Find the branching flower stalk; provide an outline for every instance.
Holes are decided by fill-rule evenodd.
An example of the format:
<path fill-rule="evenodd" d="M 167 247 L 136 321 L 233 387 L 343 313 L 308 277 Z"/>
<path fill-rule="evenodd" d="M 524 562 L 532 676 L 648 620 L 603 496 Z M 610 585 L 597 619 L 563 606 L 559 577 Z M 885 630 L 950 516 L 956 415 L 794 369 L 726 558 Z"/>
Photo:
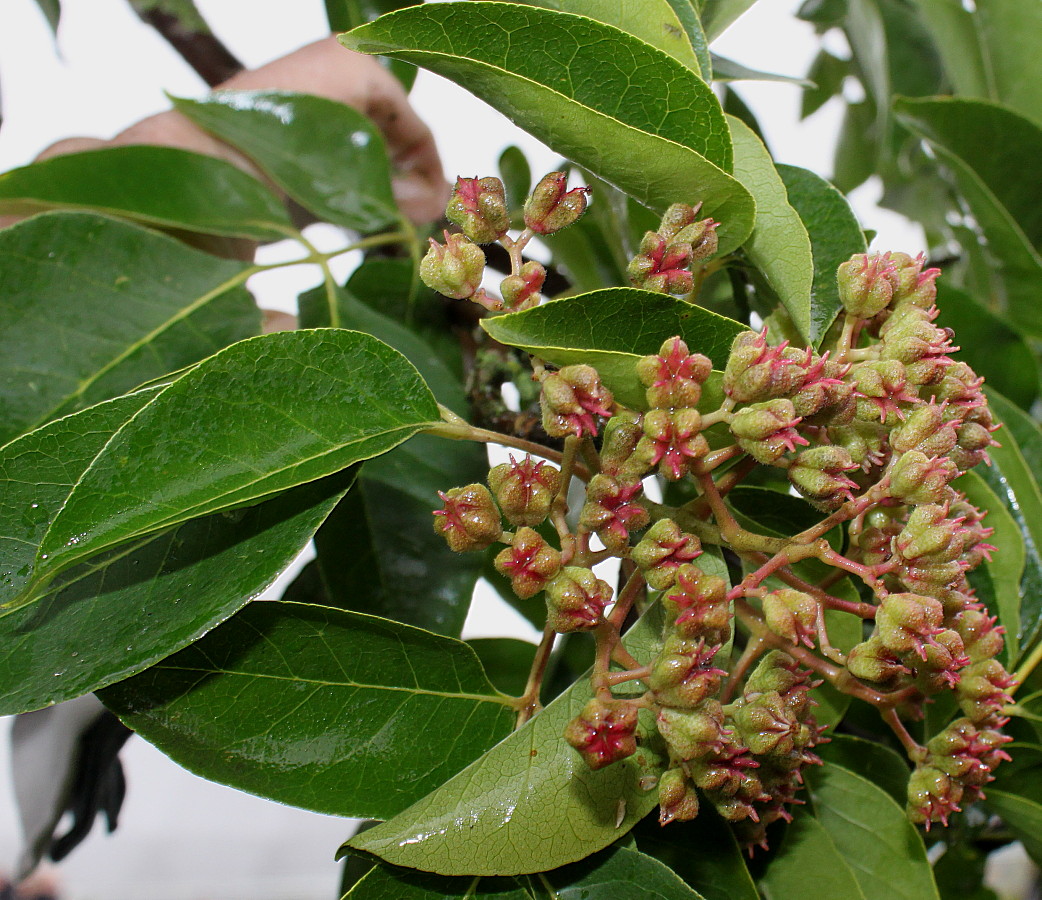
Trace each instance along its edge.
<path fill-rule="evenodd" d="M 645 405 L 637 410 L 619 405 L 593 366 L 538 367 L 543 430 L 565 444 L 556 466 L 527 456 L 493 468 L 486 485 L 468 485 L 445 493 L 434 524 L 454 550 L 481 550 L 504 543 L 494 562 L 521 600 L 544 595 L 548 625 L 518 711 L 521 724 L 538 708 L 539 687 L 554 635 L 588 630 L 596 640 L 589 702 L 564 736 L 592 769 L 612 765 L 635 753 L 642 740 L 664 741 L 669 761 L 658 784 L 661 823 L 692 819 L 706 801 L 733 825 L 746 847 L 766 846 L 766 826 L 791 814 L 805 766 L 819 763 L 813 747 L 826 739 L 814 716 L 812 691 L 823 681 L 878 709 L 915 764 L 908 791 L 908 817 L 928 828 L 980 796 L 1009 739 L 1000 732 L 1015 682 L 996 658 L 1003 646 L 1002 631 L 975 597 L 966 575 L 994 552 L 983 516 L 951 482 L 986 459 L 995 427 L 978 376 L 952 357 L 952 333 L 934 326 L 937 269 L 924 269 L 924 259 L 897 253 L 854 256 L 837 271 L 844 316 L 836 341 L 823 352 L 768 342 L 767 331 L 740 333 L 722 374 L 677 336 L 637 362 L 632 377 L 644 387 Z M 526 231 L 511 241 L 501 185 L 494 179 L 459 179 L 448 216 L 465 231 L 431 247 L 423 273 L 428 285 L 495 310 L 536 306 L 544 272 L 521 260 L 520 249 L 532 234 L 548 234 L 576 220 L 586 206 L 586 189 L 567 190 L 562 172 L 541 180 L 525 207 Z M 686 296 L 694 287 L 693 271 L 716 254 L 715 222 L 698 217 L 698 208 L 677 203 L 644 239 L 628 271 L 633 285 Z M 787 538 L 742 527 L 727 497 L 758 465 L 777 469 L 823 518 Z M 667 615 L 659 651 L 646 665 L 623 650 L 620 634 L 636 597 L 653 590 Z M 912 738 L 905 721 L 921 717 L 924 703 L 944 692 L 953 693 L 962 714 L 922 745 Z M 479 290 L 484 258 L 476 243 L 500 239 L 511 253 L 512 269 L 496 301 Z M 677 510 L 644 497 L 647 476 L 693 483 L 698 496 Z M 851 617 L 870 634 L 860 642 L 836 647 L 825 614 Z M 617 599 L 592 566 L 612 556 L 633 568 Z M 735 554 L 745 568 L 736 583 L 728 583 L 708 561 L 718 547 Z M 568 486 L 581 461 L 586 498 L 576 518 L 567 508 Z M 703 408 L 703 387 L 719 378 L 725 398 L 717 408 Z M 733 443 L 712 450 L 705 434 L 710 425 L 726 425 Z M 652 711 L 658 737 L 641 736 L 638 711 Z M 808 575 L 808 560 L 832 573 Z"/>

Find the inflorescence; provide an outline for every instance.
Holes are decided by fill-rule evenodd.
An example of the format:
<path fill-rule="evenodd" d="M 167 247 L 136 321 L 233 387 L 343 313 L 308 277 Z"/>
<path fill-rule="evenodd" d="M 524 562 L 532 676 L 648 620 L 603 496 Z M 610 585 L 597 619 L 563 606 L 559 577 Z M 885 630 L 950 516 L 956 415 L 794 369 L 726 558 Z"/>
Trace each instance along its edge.
<path fill-rule="evenodd" d="M 658 784 L 661 823 L 693 819 L 706 801 L 733 824 L 747 846 L 765 845 L 765 828 L 796 803 L 804 766 L 820 762 L 813 749 L 825 739 L 814 717 L 813 687 L 825 682 L 878 708 L 916 765 L 908 787 L 908 816 L 928 828 L 981 796 L 1010 739 L 1001 733 L 1013 680 L 996 658 L 1003 647 L 1002 630 L 976 599 L 966 575 L 993 552 L 983 514 L 952 483 L 987 457 L 995 429 L 979 376 L 951 356 L 953 333 L 934 324 L 937 269 L 924 269 L 924 258 L 893 253 L 855 255 L 837 271 L 843 315 L 826 352 L 768 342 L 767 331 L 739 333 L 722 374 L 677 336 L 637 363 L 633 376 L 645 387 L 646 410 L 623 408 L 590 365 L 538 366 L 543 430 L 564 442 L 560 468 L 528 456 L 491 469 L 487 486 L 474 484 L 444 492 L 434 527 L 457 552 L 503 545 L 494 562 L 520 599 L 545 595 L 548 634 L 591 631 L 598 642 L 592 677 L 593 697 L 563 735 L 593 769 L 611 765 L 637 751 L 639 712 L 650 711 L 669 756 Z M 536 305 L 545 273 L 539 263 L 523 262 L 519 251 L 532 235 L 550 233 L 576 220 L 586 206 L 586 189 L 567 190 L 562 172 L 545 177 L 525 206 L 525 230 L 513 240 L 498 179 L 459 179 L 448 216 L 465 231 L 433 246 L 424 264 L 424 280 L 450 296 L 468 297 L 495 311 Z M 635 287 L 686 295 L 698 267 L 716 252 L 715 222 L 698 217 L 698 208 L 677 203 L 644 239 L 628 271 Z M 784 470 L 791 487 L 823 515 L 818 523 L 786 538 L 761 534 L 739 525 L 726 495 L 759 465 Z M 667 615 L 660 652 L 646 667 L 621 646 L 621 627 L 649 589 L 657 593 Z M 962 715 L 920 746 L 903 723 L 922 716 L 924 702 L 943 692 L 953 693 Z M 514 266 L 498 299 L 479 288 L 485 260 L 477 242 L 503 241 Z M 697 496 L 677 508 L 653 503 L 644 494 L 645 477 L 693 483 Z M 830 642 L 825 616 L 829 610 L 861 618 L 864 639 L 844 653 Z M 743 565 L 737 585 L 698 565 L 705 549 L 726 550 Z M 613 556 L 633 572 L 617 595 L 593 567 Z M 567 485 L 577 472 L 585 478 L 585 501 L 573 526 L 567 515 Z M 706 410 L 707 382 L 722 385 L 723 402 Z M 832 574 L 812 580 L 800 563 L 814 559 Z M 834 591 L 849 576 L 860 585 L 856 601 Z M 732 657 L 733 619 L 741 622 L 745 648 Z M 617 697 L 613 689 L 628 681 L 644 686 L 644 694 Z M 520 717 L 537 707 L 538 684 Z"/>

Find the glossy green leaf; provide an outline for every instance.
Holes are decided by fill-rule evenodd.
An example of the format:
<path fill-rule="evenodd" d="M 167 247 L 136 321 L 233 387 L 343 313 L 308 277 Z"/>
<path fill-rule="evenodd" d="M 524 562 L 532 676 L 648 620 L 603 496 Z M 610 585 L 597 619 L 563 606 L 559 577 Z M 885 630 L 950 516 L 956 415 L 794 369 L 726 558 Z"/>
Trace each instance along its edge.
<path fill-rule="evenodd" d="M 979 508 L 987 511 L 986 525 L 995 530 L 988 541 L 998 548 L 990 562 L 986 560 L 969 575 L 978 597 L 999 619 L 999 623 L 1006 629 L 1005 658 L 1007 662 L 1018 659 L 1020 626 L 1021 586 L 1026 560 L 1026 549 L 1017 523 L 1002 501 L 976 471 L 970 471 L 956 482 L 957 488 L 966 494 L 967 500 Z"/>
<path fill-rule="evenodd" d="M 675 11 L 667 0 L 643 0 L 639 3 L 621 3 L 616 0 L 525 0 L 528 5 L 585 16 L 598 22 L 613 26 L 668 54 L 702 77 L 701 67 L 693 48 Z"/>
<path fill-rule="evenodd" d="M 174 99 L 175 107 L 203 128 L 247 155 L 288 195 L 325 221 L 362 231 L 376 231 L 397 221 L 399 216 L 391 189 L 390 170 L 383 138 L 373 123 L 357 110 L 327 98 L 283 91 L 215 92 L 203 101 Z"/>
<path fill-rule="evenodd" d="M 837 848 L 826 828 L 810 814 L 800 813 L 786 829 L 780 846 L 768 865 L 766 872 L 758 882 L 764 900 L 787 900 L 803 895 L 812 885 L 814 894 L 823 897 L 850 900 L 867 900 L 852 869 Z"/>
<path fill-rule="evenodd" d="M 810 240 L 814 265 L 810 307 L 810 337 L 814 345 L 818 345 L 841 310 L 836 273 L 838 266 L 854 254 L 866 252 L 867 244 L 859 223 L 848 203 L 841 193 L 828 182 L 809 170 L 793 166 L 778 165 L 777 170 L 785 186 L 789 202 L 796 211 L 805 226 Z"/>
<path fill-rule="evenodd" d="M 1024 569 L 1020 588 L 1021 604 L 1019 630 L 1012 621 L 1006 623 L 1008 640 L 1013 645 L 1028 649 L 1042 631 L 1042 504 L 1042 495 L 1036 474 L 1039 470 L 1029 465 L 1021 451 L 1016 435 L 1022 433 L 1031 436 L 1037 435 L 1038 428 L 1025 413 L 995 392 L 989 392 L 989 401 L 998 420 L 1015 422 L 1015 426 L 1000 428 L 994 435 L 1001 445 L 989 448 L 992 466 L 979 466 L 974 470 L 1003 502 L 1017 525 L 1025 554 Z M 1032 454 L 1037 454 L 1037 441 L 1030 445 Z M 994 557 L 999 562 L 1000 553 Z"/>
<path fill-rule="evenodd" d="M 790 84 L 800 87 L 813 87 L 813 83 L 804 77 L 785 75 L 763 71 L 746 66 L 736 61 L 712 54 L 714 80 L 723 82 L 736 81 L 763 81 Z"/>
<path fill-rule="evenodd" d="M 537 646 L 529 642 L 512 638 L 476 638 L 467 641 L 480 660 L 487 676 L 493 685 L 500 691 L 515 696 L 523 694 Z"/>
<path fill-rule="evenodd" d="M 120 549 L 62 574 L 36 603 L 16 609 L 0 618 L 0 634 L 8 651 L 0 665 L 0 710 L 5 714 L 34 709 L 82 695 L 130 677 L 192 643 L 265 590 L 304 549 L 327 514 L 351 483 L 353 472 L 344 472 L 294 489 L 254 507 L 191 520 L 145 543 Z"/>
<path fill-rule="evenodd" d="M 1002 765 L 996 771 L 996 778 L 985 790 L 985 804 L 1000 816 L 1021 841 L 1036 864 L 1042 859 L 1042 776 L 1042 748 L 1016 743 L 1009 746 L 1013 760 Z"/>
<path fill-rule="evenodd" d="M 281 239 L 294 228 L 281 201 L 259 181 L 231 163 L 209 156 L 171 147 L 131 145 L 51 157 L 0 175 L 0 214 L 26 215 L 54 209 L 87 209 L 128 218 L 150 226 L 266 241 Z"/>
<path fill-rule="evenodd" d="M 192 518 L 249 503 L 388 451 L 439 419 L 436 401 L 414 368 L 397 352 L 366 334 L 334 329 L 274 333 L 244 341 L 213 356 L 173 384 L 120 431 L 80 479 L 42 542 L 38 558 L 52 572 L 127 540 L 173 526 Z"/>
<path fill-rule="evenodd" d="M 815 816 L 830 836 L 840 854 L 852 870 L 865 900 L 939 900 L 921 836 L 906 818 L 904 811 L 884 790 L 863 777 L 832 763 L 825 763 L 820 767 L 805 771 Z"/>
<path fill-rule="evenodd" d="M 702 78 L 707 81 L 711 80 L 713 76 L 711 55 L 709 51 L 707 38 L 703 29 L 698 9 L 698 0 L 667 0 L 681 24 L 685 34 L 692 47 L 699 62 Z"/>
<path fill-rule="evenodd" d="M 621 403 L 637 408 L 645 407 L 644 388 L 636 378 L 633 366 L 641 356 L 657 353 L 665 339 L 679 335 L 688 343 L 690 350 L 708 356 L 717 370 L 724 369 L 734 336 L 747 329 L 744 325 L 674 297 L 631 288 L 611 288 L 549 302 L 525 311 L 484 319 L 481 324 L 491 336 L 502 343 L 518 347 L 556 364 L 586 363 L 594 366 Z"/>
<path fill-rule="evenodd" d="M 614 847 L 580 862 L 533 877 L 509 878 L 448 877 L 386 866 L 377 866 L 346 895 L 345 900 L 470 900 L 531 900 L 552 896 L 558 900 L 693 900 L 704 900 L 700 894 L 687 885 L 670 869 L 655 859 L 633 849 Z"/>
<path fill-rule="evenodd" d="M 1042 150 L 1042 128 L 1009 109 L 982 101 L 947 98 L 932 100 L 901 100 L 894 106 L 902 122 L 929 141 L 941 159 L 957 173 L 960 188 L 989 242 L 989 250 L 1002 264 L 1001 278 L 1006 289 L 1009 315 L 1025 331 L 1035 336 L 1042 335 L 1042 310 L 1036 300 L 1042 285 L 1042 257 L 1037 250 L 1042 244 L 1042 210 L 1030 199 L 1038 189 L 1035 162 Z"/>
<path fill-rule="evenodd" d="M 328 22 L 332 31 L 345 31 L 392 11 L 413 4 L 416 0 L 355 0 L 324 0 Z"/>
<path fill-rule="evenodd" d="M 701 0 L 701 18 L 707 39 L 712 42 L 721 34 L 740 16 L 754 4 L 757 0 Z"/>
<path fill-rule="evenodd" d="M 487 681 L 473 652 L 464 643 L 383 619 L 306 604 L 273 602 L 252 604 L 197 643 L 135 677 L 105 690 L 101 699 L 129 725 L 186 768 L 207 778 L 293 805 L 339 816 L 391 817 L 451 776 L 509 732 L 515 713 Z"/>
<path fill-rule="evenodd" d="M 695 820 L 683 823 L 675 822 L 663 829 L 659 824 L 657 816 L 652 812 L 633 829 L 639 849 L 667 865 L 708 900 L 760 900 L 746 864 L 746 858 L 739 847 L 733 831 L 710 804 L 704 804 Z"/>
<path fill-rule="evenodd" d="M 829 742 L 816 746 L 815 751 L 823 760 L 851 771 L 866 778 L 885 790 L 900 806 L 906 802 L 908 781 L 910 772 L 907 760 L 893 750 L 881 744 L 849 735 L 832 733 Z"/>
<path fill-rule="evenodd" d="M 535 717 L 462 772 L 393 819 L 349 840 L 346 847 L 371 853 L 390 863 L 450 875 L 511 875 L 541 871 L 580 860 L 622 836 L 657 804 L 657 792 L 640 787 L 642 776 L 660 772 L 663 761 L 652 738 L 655 729 L 651 717 L 642 717 L 638 732 L 641 749 L 631 758 L 597 771 L 590 771 L 575 751 L 560 737 L 564 727 L 582 708 L 591 696 L 588 680 L 581 679 Z M 643 664 L 656 652 L 662 625 L 661 611 L 656 604 L 623 640 L 628 650 Z"/>
<path fill-rule="evenodd" d="M 172 239 L 115 219 L 83 213 L 48 213 L 0 230 L 0 442 L 6 441 L 53 418 L 121 394 L 149 380 L 194 363 L 226 345 L 260 331 L 260 315 L 242 284 L 251 270 L 247 265 L 197 252 Z"/>
<path fill-rule="evenodd" d="M 722 223 L 719 232 L 722 254 L 742 244 L 749 233 L 754 209 L 749 193 L 731 177 L 732 155 L 729 131 L 713 92 L 696 74 L 672 58 L 613 27 L 562 12 L 478 1 L 461 4 L 435 4 L 403 10 L 340 37 L 350 49 L 404 59 L 424 66 L 463 85 L 507 114 L 511 119 L 563 155 L 659 211 L 675 202 L 704 202 L 703 211 Z"/>
<path fill-rule="evenodd" d="M 958 358 L 967 363 L 980 375 L 984 376 L 989 387 L 1000 392 L 1022 408 L 1027 409 L 1040 393 L 1039 363 L 1024 337 L 1011 323 L 966 292 L 950 286 L 943 281 L 939 284 L 937 303 L 939 314 L 935 324 L 953 329 L 960 349 Z"/>
<path fill-rule="evenodd" d="M 797 211 L 790 205 L 785 186 L 768 152 L 760 140 L 747 125 L 732 117 L 729 121 L 734 141 L 735 175 L 753 195 L 757 210 L 752 235 L 745 245 L 745 251 L 751 261 L 762 273 L 771 289 L 788 312 L 798 330 L 809 342 L 812 337 L 811 295 L 814 273 L 811 240 Z"/>
<path fill-rule="evenodd" d="M 73 486 L 114 433 L 144 406 L 158 395 L 158 389 L 149 389 L 106 402 L 48 424 L 9 443 L 0 450 L 0 604 L 20 594 L 32 577 L 37 549 L 51 522 L 64 503 Z"/>
<path fill-rule="evenodd" d="M 524 202 L 530 193 L 533 183 L 531 168 L 528 160 L 523 151 L 517 145 L 510 145 L 503 150 L 498 160 L 497 166 L 501 179 L 504 183 L 508 204 L 511 209 L 519 209 L 523 207 Z"/>
<path fill-rule="evenodd" d="M 483 480 L 488 468 L 487 455 L 482 445 L 419 435 L 365 465 L 355 487 L 341 503 L 316 535 L 317 562 L 328 605 L 381 616 L 458 637 L 468 611 L 473 590 L 484 566 L 481 554 L 453 553 L 431 526 L 433 510 L 440 507 L 437 491 Z M 440 355 L 412 330 L 358 300 L 348 290 L 318 288 L 300 297 L 300 323 L 304 328 L 328 324 L 333 314 L 340 325 L 372 334 L 403 354 L 415 365 L 440 403 L 462 414 L 468 410 L 461 382 Z"/>

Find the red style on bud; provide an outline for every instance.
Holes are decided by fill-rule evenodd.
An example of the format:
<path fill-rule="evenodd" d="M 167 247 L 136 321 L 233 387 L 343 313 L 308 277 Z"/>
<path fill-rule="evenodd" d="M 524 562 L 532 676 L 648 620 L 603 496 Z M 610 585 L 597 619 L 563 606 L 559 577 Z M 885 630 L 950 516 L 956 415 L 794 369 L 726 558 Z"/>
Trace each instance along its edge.
<path fill-rule="evenodd" d="M 896 272 L 889 253 L 879 254 L 856 254 L 839 266 L 837 273 L 840 299 L 847 313 L 862 319 L 869 319 L 886 309 L 893 297 L 894 287 L 892 279 Z"/>
<path fill-rule="evenodd" d="M 887 686 L 893 685 L 904 677 L 911 675 L 911 670 L 902 664 L 897 654 L 883 643 L 878 633 L 871 636 L 868 640 L 854 646 L 849 653 L 847 659 L 847 670 L 857 678 Z"/>
<path fill-rule="evenodd" d="M 452 551 L 460 552 L 485 549 L 500 538 L 502 531 L 501 517 L 492 496 L 484 485 L 473 484 L 451 489 L 447 492 L 438 492 L 446 507 L 434 512 L 434 531 L 445 538 Z"/>
<path fill-rule="evenodd" d="M 949 484 L 959 474 L 956 465 L 946 457 L 931 459 L 919 450 L 910 450 L 900 455 L 890 468 L 890 495 L 894 498 L 913 505 L 944 503 L 950 496 Z"/>
<path fill-rule="evenodd" d="M 796 432 L 796 427 L 800 422 L 791 401 L 787 399 L 776 399 L 751 405 L 738 410 L 731 419 L 730 429 L 740 448 L 764 464 L 773 464 L 787 452 L 795 451 L 797 445 L 807 445 L 808 441 Z"/>
<path fill-rule="evenodd" d="M 843 473 L 859 469 L 845 448 L 834 445 L 823 445 L 802 451 L 795 458 L 786 473 L 791 484 L 816 507 L 824 511 L 834 510 L 851 498 L 858 485 Z"/>
<path fill-rule="evenodd" d="M 445 246 L 430 238 L 430 248 L 420 264 L 419 270 L 421 279 L 431 289 L 446 296 L 457 299 L 470 299 L 478 293 L 485 266 L 484 252 L 464 235 L 444 233 L 446 241 Z"/>
<path fill-rule="evenodd" d="M 647 388 L 647 397 L 650 408 L 671 409 L 696 407 L 701 398 L 702 386 L 712 372 L 711 360 L 701 354 L 690 354 L 686 343 L 677 336 L 664 342 L 658 354 L 643 357 L 637 364 L 637 375 Z"/>
<path fill-rule="evenodd" d="M 582 216 L 587 206 L 587 196 L 590 192 L 589 187 L 579 187 L 567 190 L 567 175 L 561 172 L 553 172 L 543 177 L 533 190 L 524 207 L 524 220 L 526 227 L 539 234 L 552 234 L 572 224 Z"/>
<path fill-rule="evenodd" d="M 901 656 L 916 652 L 922 659 L 926 659 L 925 645 L 935 643 L 934 636 L 942 631 L 943 608 L 940 602 L 932 598 L 910 593 L 891 593 L 882 599 L 876 614 L 876 625 L 880 640 L 884 646 Z"/>
<path fill-rule="evenodd" d="M 589 701 L 580 714 L 567 725 L 564 734 L 565 740 L 578 751 L 590 769 L 597 770 L 630 756 L 636 752 L 636 733 L 638 721 L 637 709 L 626 700 L 603 700 L 595 698 Z"/>
<path fill-rule="evenodd" d="M 675 593 L 663 597 L 662 604 L 668 616 L 673 619 L 673 628 L 679 636 L 689 639 L 702 639 L 710 645 L 721 645 L 731 637 L 730 622 L 732 615 L 727 597 L 728 585 L 724 578 L 706 573 L 695 564 L 689 563 L 681 566 L 676 570 Z"/>
<path fill-rule="evenodd" d="M 612 589 L 606 582 L 597 578 L 589 568 L 567 566 L 546 586 L 546 598 L 548 610 L 547 624 L 559 633 L 591 630 L 603 620 L 604 610 L 612 600 Z"/>
<path fill-rule="evenodd" d="M 581 436 L 585 433 L 596 435 L 597 428 L 594 416 L 610 417 L 613 399 L 609 390 L 603 386 L 595 369 L 587 365 L 571 365 L 549 374 L 543 380 L 540 399 L 543 429 L 552 437 Z"/>
<path fill-rule="evenodd" d="M 925 825 L 928 831 L 932 823 L 939 822 L 947 826 L 949 817 L 955 812 L 962 811 L 958 803 L 962 800 L 963 790 L 960 784 L 938 768 L 928 766 L 915 769 L 910 777 L 908 788 L 907 812 L 910 820 L 915 824 Z"/>
<path fill-rule="evenodd" d="M 692 408 L 673 409 L 653 409 L 646 413 L 643 420 L 644 436 L 637 445 L 635 454 L 648 469 L 658 466 L 660 474 L 668 480 L 677 481 L 688 472 L 692 461 L 699 459 L 709 452 L 708 442 L 701 434 L 701 417 L 698 411 Z"/>
<path fill-rule="evenodd" d="M 761 401 L 790 394 L 799 389 L 804 380 L 805 372 L 798 359 L 786 354 L 787 342 L 774 347 L 769 347 L 766 341 L 767 328 L 760 333 L 750 332 L 740 333 L 734 340 L 724 373 L 723 386 L 725 394 L 733 400 L 742 403 Z"/>
<path fill-rule="evenodd" d="M 654 693 L 656 702 L 661 706 L 693 710 L 699 708 L 703 702 L 717 692 L 721 680 L 728 672 L 712 665 L 718 646 L 707 646 L 702 640 L 690 641 L 675 635 L 667 639 L 662 650 L 653 663 L 646 683 Z"/>
<path fill-rule="evenodd" d="M 540 294 L 546 275 L 546 270 L 541 264 L 535 261 L 528 261 L 522 265 L 517 275 L 511 275 L 504 278 L 500 285 L 500 292 L 503 298 L 505 308 L 510 311 L 517 311 L 538 305 Z"/>
<path fill-rule="evenodd" d="M 535 527 L 544 521 L 549 513 L 552 502 L 560 489 L 561 479 L 559 470 L 543 461 L 534 462 L 529 455 L 518 463 L 511 454 L 509 463 L 497 465 L 489 471 L 488 483 L 505 518 L 513 525 Z"/>
<path fill-rule="evenodd" d="M 688 294 L 693 288 L 693 276 L 689 267 L 693 256 L 690 244 L 676 243 L 669 244 L 659 233 L 648 231 L 642 240 L 639 253 L 632 259 L 627 268 L 627 276 L 632 286 L 649 291 L 679 295 Z"/>
<path fill-rule="evenodd" d="M 492 243 L 503 237 L 509 229 L 509 216 L 506 205 L 504 185 L 500 179 L 494 177 L 478 178 L 458 177 L 446 209 L 446 218 L 461 229 L 468 238 L 478 244 Z"/>
<path fill-rule="evenodd" d="M 666 590 L 674 585 L 679 567 L 696 559 L 702 552 L 700 541 L 697 537 L 683 532 L 677 524 L 669 519 L 661 519 L 653 525 L 631 552 L 631 558 L 642 571 L 649 586 L 657 590 Z"/>
<path fill-rule="evenodd" d="M 679 766 L 665 770 L 659 780 L 658 791 L 660 812 L 659 819 L 660 825 L 664 826 L 675 821 L 691 821 L 697 817 L 699 810 L 699 802 L 696 789 Z"/>
<path fill-rule="evenodd" d="M 784 588 L 767 593 L 763 598 L 763 611 L 766 624 L 773 632 L 795 644 L 802 642 L 809 648 L 814 648 L 814 638 L 817 634 L 817 625 L 818 603 L 809 594 L 789 588 Z"/>
<path fill-rule="evenodd" d="M 494 566 L 501 575 L 510 579 L 513 591 L 521 599 L 526 599 L 543 590 L 547 583 L 558 574 L 561 568 L 561 554 L 547 543 L 536 531 L 528 527 L 521 527 L 515 534 L 510 547 L 502 551 L 495 557 Z"/>
<path fill-rule="evenodd" d="M 724 713 L 719 701 L 710 699 L 701 704 L 697 709 L 678 709 L 665 705 L 659 708 L 656 724 L 658 730 L 666 742 L 672 755 L 678 759 L 687 761 L 706 756 L 717 756 L 724 753 L 730 733 L 724 726 Z"/>
<path fill-rule="evenodd" d="M 903 422 L 891 431 L 890 441 L 893 448 L 900 453 L 915 449 L 923 452 L 929 457 L 945 456 L 956 444 L 958 422 L 945 420 L 945 404 L 923 404 L 914 409 Z"/>
<path fill-rule="evenodd" d="M 596 533 L 606 547 L 615 553 L 622 553 L 628 547 L 630 531 L 641 530 L 648 525 L 649 517 L 647 510 L 636 502 L 642 494 L 642 483 L 638 481 L 623 481 L 602 472 L 592 478 L 587 488 L 586 501 L 580 513 L 580 525 Z"/>
<path fill-rule="evenodd" d="M 917 402 L 917 397 L 906 390 L 907 374 L 902 363 L 896 360 L 884 360 L 856 364 L 850 374 L 857 399 L 856 416 L 859 420 L 886 424 L 894 419 L 903 419 L 904 414 L 899 404 Z"/>

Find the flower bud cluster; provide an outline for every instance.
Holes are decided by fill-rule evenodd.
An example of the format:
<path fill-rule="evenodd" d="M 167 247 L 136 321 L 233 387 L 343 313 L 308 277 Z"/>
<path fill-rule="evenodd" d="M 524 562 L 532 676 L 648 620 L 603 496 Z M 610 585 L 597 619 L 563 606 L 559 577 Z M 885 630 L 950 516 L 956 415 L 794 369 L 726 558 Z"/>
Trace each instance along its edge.
<path fill-rule="evenodd" d="M 694 286 L 692 266 L 705 261 L 717 252 L 718 242 L 716 231 L 718 224 L 710 218 L 698 219 L 699 206 L 693 207 L 686 204 L 674 204 L 665 212 L 658 231 L 646 232 L 640 244 L 639 252 L 631 261 L 626 271 L 632 286 L 660 293 L 683 295 L 691 292 Z"/>
<path fill-rule="evenodd" d="M 430 238 L 430 247 L 419 268 L 420 277 L 429 288 L 451 298 L 471 300 L 491 311 L 519 311 L 538 304 L 547 273 L 541 264 L 533 260 L 523 261 L 520 253 L 534 235 L 550 235 L 574 223 L 586 211 L 589 188 L 579 187 L 568 190 L 566 173 L 554 172 L 541 179 L 524 205 L 522 213 L 525 228 L 517 238 L 510 238 L 511 215 L 502 181 L 494 177 L 458 177 L 446 209 L 445 217 L 463 233 L 445 234 L 445 244 Z M 485 254 L 478 245 L 499 242 L 510 252 L 511 271 L 500 283 L 500 297 L 489 296 L 480 286 L 485 272 Z"/>
<path fill-rule="evenodd" d="M 946 822 L 960 804 L 978 799 L 995 766 L 1007 757 L 1001 732 L 1014 681 L 1000 662 L 1004 633 L 975 597 L 967 575 L 993 552 L 983 514 L 952 483 L 986 458 L 995 428 L 978 376 L 952 357 L 952 334 L 935 326 L 935 271 L 906 254 L 856 255 L 837 274 L 845 313 L 840 337 L 826 353 L 767 343 L 767 331 L 738 334 L 722 374 L 677 336 L 634 367 L 647 401 L 643 412 L 620 407 L 591 365 L 540 368 L 542 423 L 548 436 L 564 439 L 565 471 L 585 466 L 586 493 L 576 519 L 565 516 L 566 487 L 558 468 L 526 458 L 493 468 L 486 486 L 470 485 L 441 494 L 446 506 L 435 513 L 435 528 L 454 550 L 481 550 L 502 542 L 494 564 L 521 600 L 545 594 L 549 630 L 593 632 L 598 646 L 591 701 L 567 728 L 565 737 L 592 769 L 607 766 L 637 752 L 639 709 L 651 714 L 669 755 L 658 785 L 661 823 L 693 819 L 706 801 L 732 824 L 747 847 L 765 844 L 765 826 L 788 815 L 821 736 L 812 712 L 812 671 L 882 710 L 917 765 L 909 785 L 908 815 L 916 823 Z M 728 508 L 727 494 L 756 464 L 783 470 L 792 488 L 825 517 L 790 540 L 748 531 Z M 693 207 L 672 206 L 641 252 L 654 264 L 641 275 L 654 290 L 668 290 L 712 232 Z M 660 650 L 646 667 L 619 649 L 619 633 L 631 605 L 646 588 L 659 593 L 666 621 Z M 920 748 L 890 711 L 920 716 L 924 701 L 946 690 L 954 696 L 962 716 Z M 690 477 L 698 494 L 677 509 L 660 506 L 645 498 L 643 480 L 651 472 L 672 483 Z M 477 220 L 494 220 L 496 190 L 478 184 L 457 203 L 461 226 L 478 235 Z M 856 601 L 828 593 L 836 578 L 809 580 L 795 565 L 810 557 L 864 583 Z M 865 638 L 843 654 L 827 638 L 829 610 L 862 616 Z M 712 544 L 729 545 L 745 567 L 733 585 L 704 569 Z M 626 561 L 628 581 L 617 599 L 593 566 L 611 555 Z M 734 614 L 750 635 L 733 673 L 728 675 Z M 719 377 L 726 398 L 717 410 L 705 410 L 706 385 Z M 623 681 L 640 681 L 645 693 L 620 700 L 611 691 Z M 530 201 L 532 222 L 552 222 L 557 208 Z M 539 196 L 564 202 L 563 180 L 550 180 Z M 734 444 L 710 451 L 707 430 L 728 434 Z M 560 539 L 556 547 L 538 530 L 549 515 Z"/>

